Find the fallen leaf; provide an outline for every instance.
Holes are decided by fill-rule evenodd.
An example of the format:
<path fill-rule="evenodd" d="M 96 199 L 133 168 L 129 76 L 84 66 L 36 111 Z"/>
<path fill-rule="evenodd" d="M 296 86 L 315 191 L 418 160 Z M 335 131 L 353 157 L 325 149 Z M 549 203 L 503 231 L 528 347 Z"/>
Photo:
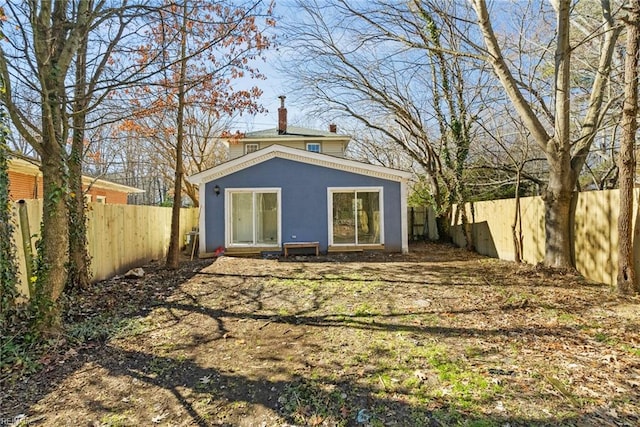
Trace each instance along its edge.
<path fill-rule="evenodd" d="M 166 418 L 167 418 L 168 414 L 167 413 L 163 413 L 161 414 L 156 416 L 152 418 L 152 422 L 155 424 L 159 424 L 160 422 Z"/>

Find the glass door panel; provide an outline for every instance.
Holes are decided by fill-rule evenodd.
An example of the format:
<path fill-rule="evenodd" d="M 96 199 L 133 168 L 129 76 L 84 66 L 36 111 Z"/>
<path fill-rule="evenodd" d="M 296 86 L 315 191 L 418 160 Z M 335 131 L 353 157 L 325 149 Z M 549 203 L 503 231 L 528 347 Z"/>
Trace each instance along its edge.
<path fill-rule="evenodd" d="M 256 244 L 262 244 L 273 245 L 278 243 L 278 229 L 277 193 L 255 193 L 256 203 L 256 216 L 255 220 L 256 228 Z"/>
<path fill-rule="evenodd" d="M 379 200 L 379 192 L 357 192 L 358 218 L 358 230 L 357 239 L 359 244 L 380 244 L 380 223 Z"/>
<path fill-rule="evenodd" d="M 336 192 L 332 194 L 333 200 L 333 244 L 356 244 L 356 219 L 354 205 L 355 200 L 353 192 L 342 193 Z"/>
<path fill-rule="evenodd" d="M 231 209 L 232 221 L 232 243 L 237 244 L 253 244 L 253 193 L 239 192 L 237 193 L 232 193 L 232 205 Z"/>

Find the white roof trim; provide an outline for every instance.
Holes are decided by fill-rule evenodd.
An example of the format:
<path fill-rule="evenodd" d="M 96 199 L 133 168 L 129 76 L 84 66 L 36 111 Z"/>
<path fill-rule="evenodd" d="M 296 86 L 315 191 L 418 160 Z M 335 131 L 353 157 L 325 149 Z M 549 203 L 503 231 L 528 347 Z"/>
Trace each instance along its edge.
<path fill-rule="evenodd" d="M 206 183 L 274 158 L 281 158 L 328 168 L 400 182 L 410 179 L 412 174 L 407 172 L 376 165 L 372 165 L 356 161 L 303 150 L 274 144 L 262 149 L 245 155 L 191 176 L 187 177 L 188 181 L 194 184 Z"/>

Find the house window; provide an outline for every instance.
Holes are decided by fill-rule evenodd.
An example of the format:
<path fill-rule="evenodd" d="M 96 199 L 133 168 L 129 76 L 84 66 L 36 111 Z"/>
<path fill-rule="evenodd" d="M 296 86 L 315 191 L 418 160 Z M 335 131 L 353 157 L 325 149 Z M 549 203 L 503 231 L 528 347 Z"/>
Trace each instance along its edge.
<path fill-rule="evenodd" d="M 106 196 L 96 196 L 96 202 L 102 204 L 106 204 Z"/>
<path fill-rule="evenodd" d="M 307 151 L 318 153 L 322 152 L 321 151 L 321 144 L 319 143 L 306 143 L 306 147 Z"/>
<path fill-rule="evenodd" d="M 280 189 L 226 189 L 227 210 L 227 221 L 228 229 L 226 238 L 228 246 L 279 246 L 280 242 Z"/>
<path fill-rule="evenodd" d="M 249 144 L 245 144 L 245 154 L 246 154 L 257 151 L 259 148 L 259 144 L 253 143 Z"/>
<path fill-rule="evenodd" d="M 365 188 L 351 188 L 347 189 L 337 188 L 328 189 L 329 221 L 329 245 L 359 245 L 382 244 L 383 228 L 383 200 L 381 187 L 369 187 Z"/>

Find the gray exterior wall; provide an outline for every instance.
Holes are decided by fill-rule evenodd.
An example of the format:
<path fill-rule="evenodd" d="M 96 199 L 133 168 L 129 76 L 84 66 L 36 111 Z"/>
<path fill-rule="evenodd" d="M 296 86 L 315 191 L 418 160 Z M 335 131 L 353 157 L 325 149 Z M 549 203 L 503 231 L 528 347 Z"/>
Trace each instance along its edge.
<path fill-rule="evenodd" d="M 206 183 L 205 194 L 206 252 L 214 252 L 219 246 L 225 247 L 225 188 L 281 188 L 282 224 L 282 242 L 297 241 L 320 241 L 320 251 L 326 251 L 328 247 L 327 187 L 383 187 L 384 207 L 384 242 L 386 251 L 401 252 L 402 246 L 401 184 L 397 182 L 308 164 L 285 159 L 274 158 L 240 171 Z M 216 184 L 221 188 L 220 196 L 216 196 L 213 189 Z"/>

